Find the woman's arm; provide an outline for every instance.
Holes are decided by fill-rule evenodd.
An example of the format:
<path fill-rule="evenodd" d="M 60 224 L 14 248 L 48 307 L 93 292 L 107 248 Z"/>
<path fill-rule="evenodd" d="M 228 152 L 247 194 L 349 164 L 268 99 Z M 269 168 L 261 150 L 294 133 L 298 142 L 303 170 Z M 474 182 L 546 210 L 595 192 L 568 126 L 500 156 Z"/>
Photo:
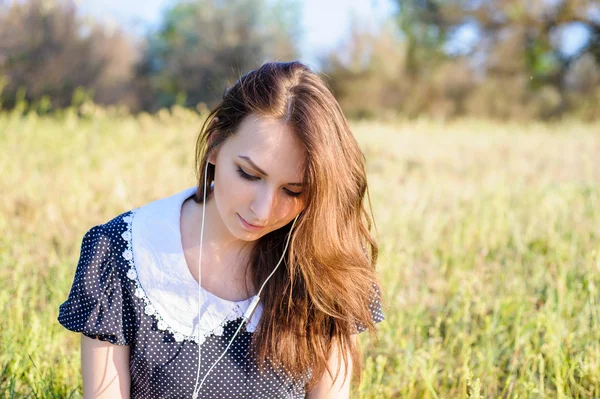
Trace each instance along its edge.
<path fill-rule="evenodd" d="M 83 383 L 83 398 L 86 399 L 128 399 L 130 396 L 130 371 L 129 367 L 130 347 L 121 345 L 115 345 L 108 342 L 90 338 L 82 334 L 81 343 L 81 360 Z"/>
<path fill-rule="evenodd" d="M 337 368 L 341 367 L 337 378 L 334 382 L 332 378 L 326 370 L 318 383 L 313 390 L 307 393 L 306 399 L 348 399 L 350 394 L 350 382 L 352 374 L 352 360 L 350 355 L 348 355 L 348 367 L 347 376 L 344 380 L 345 369 L 343 360 L 337 349 L 336 345 L 328 362 L 329 367 L 335 377 Z M 357 334 L 351 336 L 352 343 L 356 345 Z"/>

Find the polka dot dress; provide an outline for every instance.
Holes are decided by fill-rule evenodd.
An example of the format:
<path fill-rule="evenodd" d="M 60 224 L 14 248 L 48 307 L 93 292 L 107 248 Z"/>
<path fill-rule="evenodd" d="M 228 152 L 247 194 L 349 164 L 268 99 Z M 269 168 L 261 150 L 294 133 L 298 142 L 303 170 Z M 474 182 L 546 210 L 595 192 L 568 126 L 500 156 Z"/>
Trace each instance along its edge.
<path fill-rule="evenodd" d="M 196 381 L 199 344 L 201 348 L 200 381 L 223 353 L 242 320 L 242 316 L 252 299 L 234 302 L 217 297 L 202 288 L 201 318 L 198 318 L 198 285 L 187 268 L 181 244 L 179 217 L 182 203 L 196 191 L 193 187 L 182 192 L 120 215 L 105 224 L 93 227 L 83 236 L 80 257 L 68 298 L 59 308 L 58 322 L 69 330 L 113 344 L 130 346 L 131 398 L 191 398 Z M 260 302 L 246 326 L 242 327 L 229 349 L 208 375 L 199 393 L 199 398 L 266 398 L 305 398 L 305 386 L 311 375 L 311 370 L 295 377 L 279 367 L 268 366 L 265 372 L 259 373 L 250 342 L 261 316 L 262 308 Z M 384 320 L 377 288 L 370 307 L 375 323 Z M 367 329 L 358 323 L 357 332 L 363 332 Z"/>

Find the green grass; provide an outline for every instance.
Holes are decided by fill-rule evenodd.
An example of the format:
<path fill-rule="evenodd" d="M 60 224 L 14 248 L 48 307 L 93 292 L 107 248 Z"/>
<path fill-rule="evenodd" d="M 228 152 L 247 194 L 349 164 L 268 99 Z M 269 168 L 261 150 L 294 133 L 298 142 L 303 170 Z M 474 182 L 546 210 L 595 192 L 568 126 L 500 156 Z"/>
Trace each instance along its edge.
<path fill-rule="evenodd" d="M 447 124 L 425 121 L 384 124 L 357 122 L 351 125 L 367 157 L 370 188 L 381 247 L 379 270 L 383 284 L 386 321 L 379 325 L 379 341 L 366 335 L 361 338 L 365 358 L 363 378 L 355 398 L 600 398 L 600 127 L 572 122 L 549 124 L 499 124 L 471 119 Z M 68 112 L 58 118 L 0 112 L 0 393 L 0 398 L 81 398 L 79 338 L 56 323 L 58 307 L 66 298 L 79 253 L 81 238 L 87 229 L 120 213 L 194 184 L 193 147 L 201 120 L 196 114 L 180 109 L 135 118 L 115 110 L 87 106 L 85 119 Z"/>

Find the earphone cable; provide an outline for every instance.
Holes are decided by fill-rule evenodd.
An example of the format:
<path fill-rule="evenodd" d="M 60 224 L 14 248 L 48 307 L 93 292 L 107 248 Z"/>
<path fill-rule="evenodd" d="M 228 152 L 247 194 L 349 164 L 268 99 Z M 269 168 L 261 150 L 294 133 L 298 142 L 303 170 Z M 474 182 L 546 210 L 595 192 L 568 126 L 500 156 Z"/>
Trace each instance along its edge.
<path fill-rule="evenodd" d="M 212 370 L 222 358 L 225 354 L 235 339 L 245 322 L 248 322 L 257 305 L 260 300 L 260 293 L 268 281 L 278 268 L 284 257 L 286 252 L 293 227 L 299 215 L 297 215 L 292 226 L 290 230 L 282 256 L 274 269 L 265 281 L 261 287 L 258 293 L 251 303 L 243 316 L 241 321 L 236 331 L 225 349 L 220 356 L 208 370 L 200 384 L 199 388 L 200 390 L 205 380 L 209 374 Z"/>
<path fill-rule="evenodd" d="M 198 358 L 197 373 L 195 385 L 193 395 L 193 399 L 197 399 L 199 394 L 199 390 L 201 389 L 201 384 L 196 391 L 197 384 L 200 377 L 201 359 L 200 329 L 201 305 L 202 302 L 201 297 L 201 267 L 202 255 L 203 233 L 204 229 L 205 213 L 206 193 L 207 189 L 206 185 L 207 179 L 207 171 L 209 162 L 207 161 L 205 168 L 204 175 L 203 198 L 202 215 L 202 219 L 200 239 L 199 255 L 198 270 L 198 324 L 197 328 L 198 340 Z"/>
<path fill-rule="evenodd" d="M 277 264 L 269 276 L 266 278 L 258 292 L 246 310 L 238 327 L 225 349 L 220 356 L 209 369 L 198 387 L 198 382 L 200 374 L 201 358 L 201 346 L 199 342 L 198 347 L 198 364 L 196 381 L 192 399 L 197 399 L 204 382 L 212 370 L 223 357 L 235 339 L 245 322 L 249 322 L 250 318 L 258 304 L 260 300 L 260 295 L 269 280 L 274 274 L 283 260 L 288 247 L 292 232 L 299 215 L 297 215 L 294 220 L 290 229 L 282 255 Z M 201 270 L 202 248 L 204 226 L 206 197 L 206 185 L 208 162 L 206 164 L 204 178 L 204 190 L 203 207 L 201 227 L 198 272 L 198 323 L 200 322 L 201 296 Z M 198 335 L 201 332 L 198 324 Z"/>

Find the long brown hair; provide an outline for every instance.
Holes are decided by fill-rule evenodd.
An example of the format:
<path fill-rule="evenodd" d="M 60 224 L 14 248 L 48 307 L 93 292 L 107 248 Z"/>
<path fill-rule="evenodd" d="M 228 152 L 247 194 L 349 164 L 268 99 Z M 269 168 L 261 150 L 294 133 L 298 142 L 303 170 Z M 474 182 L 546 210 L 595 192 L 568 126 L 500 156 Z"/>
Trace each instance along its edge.
<path fill-rule="evenodd" d="M 302 63 L 296 62 L 269 62 L 239 78 L 235 84 L 224 92 L 222 100 L 209 114 L 202 127 L 196 146 L 196 173 L 199 187 L 193 200 L 201 204 L 204 192 L 211 193 L 210 183 L 215 175 L 214 165 L 208 164 L 207 185 L 204 187 L 204 169 L 210 153 L 235 133 L 242 122 L 249 114 L 286 122 L 304 147 L 307 155 L 304 175 L 306 206 L 298 218 L 290 242 L 285 262 L 267 283 L 261 296 L 263 311 L 260 323 L 252 338 L 259 367 L 268 359 L 297 376 L 311 374 L 307 386 L 309 391 L 326 369 L 333 376 L 326 363 L 336 346 L 348 371 L 348 352 L 352 359 L 354 376 L 359 382 L 362 367 L 360 352 L 350 339 L 360 324 L 372 332 L 376 331 L 369 306 L 379 285 L 375 269 L 379 248 L 370 231 L 374 223 L 367 183 L 364 157 L 335 98 L 323 80 Z M 262 237 L 254 243 L 248 266 L 255 286 L 261 286 L 283 253 L 286 238 L 291 227 L 291 223 Z M 365 202 L 365 193 L 369 200 L 368 210 Z"/>

